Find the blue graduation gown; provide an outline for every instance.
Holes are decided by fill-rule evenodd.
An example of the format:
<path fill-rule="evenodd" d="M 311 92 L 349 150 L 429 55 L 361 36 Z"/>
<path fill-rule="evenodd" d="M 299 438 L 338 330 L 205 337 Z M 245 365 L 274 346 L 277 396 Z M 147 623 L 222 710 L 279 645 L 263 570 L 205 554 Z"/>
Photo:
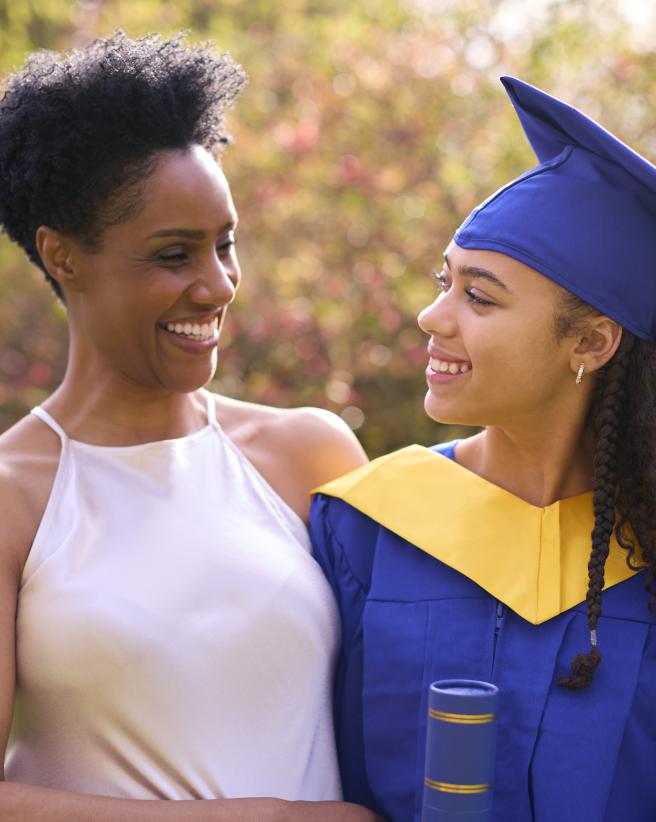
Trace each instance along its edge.
<path fill-rule="evenodd" d="M 603 661 L 588 689 L 573 692 L 556 684 L 556 676 L 567 673 L 574 654 L 590 647 L 584 602 L 538 625 L 529 623 L 464 575 L 421 550 L 341 500 L 319 493 L 313 500 L 311 530 L 316 556 L 333 588 L 341 613 L 343 633 L 335 686 L 335 720 L 345 799 L 373 808 L 393 822 L 418 820 L 421 812 L 428 687 L 434 680 L 456 678 L 487 680 L 500 688 L 494 803 L 494 822 L 656 822 L 656 622 L 649 614 L 642 572 L 604 591 L 603 613 L 598 626 Z M 453 460 L 453 444 L 436 449 Z"/>

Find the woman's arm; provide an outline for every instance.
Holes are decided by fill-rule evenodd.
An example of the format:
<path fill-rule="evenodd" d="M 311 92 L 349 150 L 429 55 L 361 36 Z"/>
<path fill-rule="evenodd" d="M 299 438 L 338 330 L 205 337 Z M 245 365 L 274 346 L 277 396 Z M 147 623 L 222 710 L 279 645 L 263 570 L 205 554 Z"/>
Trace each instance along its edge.
<path fill-rule="evenodd" d="M 5 822 L 104 822 L 374 822 L 379 818 L 365 809 L 352 804 L 336 802 L 289 802 L 272 798 L 209 800 L 131 800 L 78 794 L 32 786 L 0 782 L 0 818 Z"/>

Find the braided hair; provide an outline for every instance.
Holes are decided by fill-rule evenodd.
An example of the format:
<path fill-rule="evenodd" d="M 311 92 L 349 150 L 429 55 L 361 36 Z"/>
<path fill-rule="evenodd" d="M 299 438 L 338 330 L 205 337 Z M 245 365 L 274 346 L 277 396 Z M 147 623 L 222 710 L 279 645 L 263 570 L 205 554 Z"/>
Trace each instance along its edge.
<path fill-rule="evenodd" d="M 615 355 L 599 373 L 590 411 L 589 420 L 594 437 L 593 474 L 593 500 L 594 524 L 591 536 L 592 547 L 588 567 L 587 613 L 591 639 L 590 652 L 577 654 L 571 664 L 571 674 L 559 678 L 559 683 L 570 689 L 580 689 L 588 686 L 602 658 L 597 642 L 597 626 L 601 612 L 605 565 L 613 532 L 621 547 L 627 551 L 626 562 L 633 570 L 646 569 L 647 607 L 656 616 L 656 518 L 653 505 L 656 491 L 656 347 L 623 330 L 621 342 Z M 557 320 L 557 335 L 561 337 L 578 327 L 585 317 L 597 312 L 572 294 L 564 293 L 562 298 L 566 311 Z"/>

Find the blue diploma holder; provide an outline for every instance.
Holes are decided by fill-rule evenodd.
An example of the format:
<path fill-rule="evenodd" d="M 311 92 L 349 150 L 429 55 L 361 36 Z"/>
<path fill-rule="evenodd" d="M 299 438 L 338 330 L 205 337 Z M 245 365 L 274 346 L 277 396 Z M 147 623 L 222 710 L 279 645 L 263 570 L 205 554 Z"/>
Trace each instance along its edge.
<path fill-rule="evenodd" d="M 468 680 L 443 680 L 431 684 L 429 694 L 424 789 L 422 822 L 490 822 L 492 818 L 492 792 L 495 762 L 498 688 L 490 683 Z"/>

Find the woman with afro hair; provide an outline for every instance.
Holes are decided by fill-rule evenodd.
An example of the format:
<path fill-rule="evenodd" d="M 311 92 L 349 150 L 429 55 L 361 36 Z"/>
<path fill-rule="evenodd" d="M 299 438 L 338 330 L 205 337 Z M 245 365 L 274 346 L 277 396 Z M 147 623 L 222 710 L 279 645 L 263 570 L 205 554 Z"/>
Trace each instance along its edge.
<path fill-rule="evenodd" d="M 220 329 L 241 277 L 234 245 L 237 215 L 218 156 L 227 139 L 223 115 L 245 85 L 244 71 L 227 56 L 153 36 L 135 40 L 120 32 L 69 54 L 37 53 L 9 80 L 0 107 L 0 224 L 39 268 L 66 307 L 70 337 L 67 371 L 51 397 L 0 437 L 0 734 L 5 757 L 0 796 L 2 820 L 119 822 L 133 820 L 314 820 L 364 822 L 374 814 L 340 800 L 330 703 L 332 666 L 339 622 L 330 590 L 311 555 L 306 528 L 309 489 L 365 462 L 362 449 L 339 419 L 316 409 L 281 410 L 215 396 L 203 389 L 215 372 Z"/>

